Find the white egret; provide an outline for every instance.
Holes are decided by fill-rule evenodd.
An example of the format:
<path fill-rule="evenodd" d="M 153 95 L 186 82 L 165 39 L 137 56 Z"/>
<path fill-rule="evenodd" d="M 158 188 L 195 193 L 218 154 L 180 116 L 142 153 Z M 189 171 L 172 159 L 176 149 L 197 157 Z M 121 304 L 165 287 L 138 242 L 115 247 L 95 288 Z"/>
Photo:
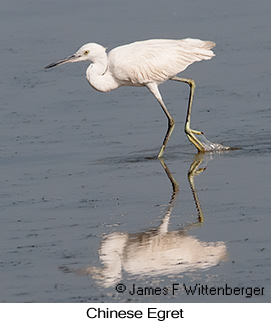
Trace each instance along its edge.
<path fill-rule="evenodd" d="M 175 76 L 184 70 L 191 64 L 198 61 L 211 59 L 215 55 L 211 50 L 216 44 L 211 41 L 204 41 L 197 39 L 186 38 L 181 40 L 161 39 L 155 39 L 135 42 L 130 44 L 117 47 L 110 51 L 107 56 L 105 47 L 95 43 L 89 43 L 82 46 L 75 54 L 46 66 L 45 69 L 49 69 L 58 65 L 70 62 L 87 61 L 92 62 L 86 71 L 86 77 L 90 85 L 95 89 L 102 92 L 106 92 L 124 86 L 143 86 L 147 87 L 157 100 L 162 108 L 168 119 L 168 128 L 158 155 L 159 158 L 163 156 L 165 148 L 174 128 L 175 122 L 164 103 L 158 88 L 158 85 L 168 80 L 180 81 L 189 84 L 190 88 L 190 93 L 185 125 L 185 132 L 188 138 L 194 145 L 201 152 L 223 148 L 228 148 L 217 144 L 211 144 L 204 136 L 205 142 L 201 142 L 195 135 L 204 135 L 201 131 L 191 130 L 190 125 L 191 111 L 195 86 L 194 80 Z"/>

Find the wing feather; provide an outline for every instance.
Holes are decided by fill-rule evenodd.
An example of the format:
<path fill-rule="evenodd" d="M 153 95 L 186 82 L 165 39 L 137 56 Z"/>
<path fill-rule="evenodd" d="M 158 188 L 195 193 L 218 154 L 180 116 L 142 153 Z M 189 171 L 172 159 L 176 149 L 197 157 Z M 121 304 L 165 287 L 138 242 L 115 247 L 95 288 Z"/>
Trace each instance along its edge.
<path fill-rule="evenodd" d="M 210 50 L 215 46 L 214 42 L 188 38 L 180 40 L 158 39 L 137 42 L 115 48 L 108 54 L 109 66 L 110 70 L 114 77 L 118 79 L 119 81 L 142 85 L 153 82 L 161 83 L 174 76 L 187 68 L 191 64 L 197 61 L 212 59 L 211 58 L 216 55 Z"/>

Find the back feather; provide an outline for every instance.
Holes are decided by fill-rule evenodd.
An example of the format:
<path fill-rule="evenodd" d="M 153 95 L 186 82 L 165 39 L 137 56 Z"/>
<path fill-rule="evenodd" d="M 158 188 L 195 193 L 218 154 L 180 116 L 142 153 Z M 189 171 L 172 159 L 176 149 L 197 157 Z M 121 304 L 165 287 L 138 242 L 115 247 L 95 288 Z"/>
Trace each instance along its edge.
<path fill-rule="evenodd" d="M 197 39 L 186 38 L 181 40 L 157 39 L 137 42 L 115 48 L 110 52 L 108 57 L 110 70 L 119 81 L 128 82 L 135 84 L 142 84 L 142 85 L 153 82 L 157 83 L 161 83 L 174 76 L 184 70 L 190 65 L 196 61 L 207 60 L 211 59 L 215 55 L 211 50 L 215 45 L 215 43 L 211 41 L 204 41 Z"/>

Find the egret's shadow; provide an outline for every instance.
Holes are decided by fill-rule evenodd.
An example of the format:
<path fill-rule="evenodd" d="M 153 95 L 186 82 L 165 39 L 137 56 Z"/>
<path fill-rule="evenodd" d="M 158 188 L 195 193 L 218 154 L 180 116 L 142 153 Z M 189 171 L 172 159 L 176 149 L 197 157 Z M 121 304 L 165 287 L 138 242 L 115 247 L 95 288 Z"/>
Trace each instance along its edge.
<path fill-rule="evenodd" d="M 66 267 L 60 268 L 66 272 L 75 272 L 82 275 L 91 275 L 98 283 L 104 287 L 109 287 L 114 285 L 121 280 L 123 271 L 131 275 L 136 275 L 140 277 L 147 276 L 153 276 L 184 273 L 211 267 L 218 264 L 219 262 L 227 259 L 227 250 L 224 242 L 204 242 L 199 240 L 193 236 L 188 234 L 189 229 L 194 226 L 202 224 L 204 217 L 194 183 L 194 177 L 204 171 L 206 168 L 199 168 L 203 161 L 203 156 L 199 153 L 190 167 L 188 174 L 188 179 L 197 211 L 197 221 L 179 229 L 174 231 L 169 231 L 169 223 L 171 214 L 177 197 L 179 192 L 179 186 L 163 159 L 159 160 L 168 177 L 172 185 L 172 194 L 161 223 L 157 228 L 137 233 L 129 233 L 117 232 L 107 235 L 102 241 L 99 250 L 99 256 L 102 267 L 89 267 L 76 270 L 70 270 Z"/>

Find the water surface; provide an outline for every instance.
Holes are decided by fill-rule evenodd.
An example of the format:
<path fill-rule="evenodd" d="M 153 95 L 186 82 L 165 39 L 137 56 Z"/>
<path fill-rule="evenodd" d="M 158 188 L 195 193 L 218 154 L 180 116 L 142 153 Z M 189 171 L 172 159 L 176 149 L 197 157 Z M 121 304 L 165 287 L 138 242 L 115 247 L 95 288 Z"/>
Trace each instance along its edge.
<path fill-rule="evenodd" d="M 139 1 L 135 2 L 109 1 L 49 1 L 3 1 L 1 12 L 1 104 L 0 109 L 1 225 L 0 302 L 271 302 L 270 265 L 270 165 L 271 161 L 270 102 L 270 76 L 269 63 L 271 43 L 269 39 L 271 6 L 270 1 L 173 1 Z M 216 56 L 212 60 L 191 65 L 182 75 L 196 79 L 197 86 L 192 114 L 192 127 L 203 131 L 209 140 L 242 149 L 218 154 L 196 155 L 196 150 L 188 141 L 183 131 L 189 87 L 169 81 L 160 87 L 165 103 L 177 123 L 165 153 L 164 164 L 155 159 L 145 159 L 158 153 L 167 125 L 160 107 L 147 90 L 140 88 L 123 88 L 103 95 L 90 88 L 84 77 L 87 63 L 65 65 L 50 71 L 44 71 L 43 66 L 75 52 L 82 44 L 93 41 L 110 48 L 137 40 L 153 38 L 181 38 L 192 37 L 215 41 L 217 45 L 215 49 Z M 205 290 L 212 288 L 240 288 L 240 295 L 212 295 Z M 183 286 L 195 288 L 195 293 L 188 295 Z M 150 291 L 157 288 L 154 294 L 141 295 L 144 288 Z M 118 283 L 127 290 L 115 290 Z M 143 261 L 147 254 L 149 262 Z"/>

